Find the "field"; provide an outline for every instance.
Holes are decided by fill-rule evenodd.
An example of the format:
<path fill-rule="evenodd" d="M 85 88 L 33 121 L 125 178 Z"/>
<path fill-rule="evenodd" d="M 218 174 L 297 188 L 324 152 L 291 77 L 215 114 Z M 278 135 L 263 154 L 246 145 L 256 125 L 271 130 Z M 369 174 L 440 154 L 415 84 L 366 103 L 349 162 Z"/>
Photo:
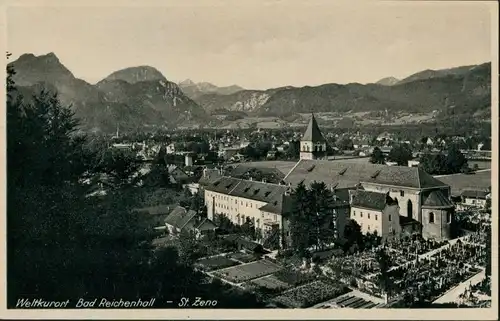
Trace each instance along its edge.
<path fill-rule="evenodd" d="M 280 280 L 273 275 L 270 275 L 265 277 L 254 280 L 249 282 L 249 287 L 260 288 L 262 288 L 272 290 L 284 290 L 288 289 L 292 286 L 291 285 Z"/>
<path fill-rule="evenodd" d="M 320 281 L 317 281 L 289 290 L 274 298 L 274 302 L 281 306 L 292 308 L 306 308 L 314 305 L 337 297 L 350 291 L 345 285 L 338 283 L 333 283 Z"/>
<path fill-rule="evenodd" d="M 207 258 L 199 260 L 196 264 L 206 271 L 211 271 L 219 269 L 221 269 L 241 264 L 237 262 L 232 260 L 228 258 L 222 256 L 218 256 L 218 257 Z"/>
<path fill-rule="evenodd" d="M 279 265 L 278 265 L 266 260 L 261 260 L 254 262 L 232 267 L 221 270 L 214 272 L 214 275 L 235 283 L 240 283 L 244 282 L 267 275 L 274 273 L 282 269 Z"/>
<path fill-rule="evenodd" d="M 484 171 L 469 175 L 463 174 L 457 174 L 441 176 L 435 177 L 446 184 L 451 186 L 452 195 L 460 195 L 463 190 L 472 189 L 477 189 L 484 190 L 492 185 L 491 175 L 491 171 Z"/>

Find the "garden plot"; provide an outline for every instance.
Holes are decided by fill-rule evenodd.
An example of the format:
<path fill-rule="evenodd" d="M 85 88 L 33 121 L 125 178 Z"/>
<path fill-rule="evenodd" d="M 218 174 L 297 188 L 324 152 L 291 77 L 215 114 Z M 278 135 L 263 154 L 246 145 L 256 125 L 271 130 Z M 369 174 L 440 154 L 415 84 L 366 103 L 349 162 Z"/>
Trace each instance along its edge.
<path fill-rule="evenodd" d="M 249 263 L 255 261 L 259 260 L 258 259 L 255 255 L 246 253 L 239 252 L 235 252 L 237 253 L 234 253 L 227 255 L 228 258 L 245 263 Z"/>
<path fill-rule="evenodd" d="M 197 262 L 196 265 L 200 266 L 203 270 L 207 271 L 211 271 L 225 268 L 235 266 L 241 264 L 241 263 L 235 261 L 230 259 L 223 256 L 216 256 L 218 257 L 214 257 L 202 259 Z"/>
<path fill-rule="evenodd" d="M 346 286 L 340 283 L 321 281 L 316 281 L 311 283 L 289 290 L 274 298 L 274 302 L 282 306 L 290 308 L 306 308 L 314 305 L 337 297 L 350 291 Z"/>
<path fill-rule="evenodd" d="M 274 275 L 271 275 L 264 277 L 253 280 L 248 283 L 250 289 L 251 288 L 262 288 L 275 291 L 283 291 L 288 289 L 292 286 L 291 285 L 280 280 L 275 276 Z"/>
<path fill-rule="evenodd" d="M 278 265 L 266 260 L 260 260 L 255 262 L 227 268 L 214 272 L 214 275 L 235 283 L 240 283 L 244 282 L 261 277 L 274 273 L 281 270 L 281 266 Z"/>

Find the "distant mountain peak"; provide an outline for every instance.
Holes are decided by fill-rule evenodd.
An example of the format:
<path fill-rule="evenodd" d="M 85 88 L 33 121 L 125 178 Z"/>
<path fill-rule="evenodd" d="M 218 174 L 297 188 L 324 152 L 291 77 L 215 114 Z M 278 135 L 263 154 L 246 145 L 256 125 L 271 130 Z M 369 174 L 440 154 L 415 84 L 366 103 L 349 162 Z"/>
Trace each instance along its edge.
<path fill-rule="evenodd" d="M 120 80 L 125 81 L 131 84 L 144 81 L 156 81 L 154 80 L 168 81 L 161 72 L 154 67 L 145 65 L 130 67 L 119 70 L 112 73 L 102 81 L 107 81 Z"/>
<path fill-rule="evenodd" d="M 195 86 L 196 84 L 190 79 L 186 79 L 186 80 L 179 82 L 179 84 L 177 85 L 182 86 Z"/>
<path fill-rule="evenodd" d="M 385 77 L 387 78 L 380 79 L 380 80 L 375 83 L 377 84 L 387 86 L 391 86 L 397 84 L 400 80 L 394 77 Z"/>

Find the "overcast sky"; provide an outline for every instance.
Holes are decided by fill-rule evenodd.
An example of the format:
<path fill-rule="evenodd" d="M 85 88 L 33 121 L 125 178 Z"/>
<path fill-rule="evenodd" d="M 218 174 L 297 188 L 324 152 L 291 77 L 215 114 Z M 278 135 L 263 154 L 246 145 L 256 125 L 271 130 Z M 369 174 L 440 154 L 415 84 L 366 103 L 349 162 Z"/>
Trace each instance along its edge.
<path fill-rule="evenodd" d="M 265 3 L 260 1 L 244 2 L 239 0 L 225 3 L 207 1 L 173 2 L 167 7 L 74 7 L 10 7 L 7 12 L 8 50 L 16 57 L 24 53 L 43 54 L 54 52 L 65 66 L 77 77 L 94 83 L 117 69 L 139 65 L 150 65 L 161 71 L 167 79 L 178 82 L 188 78 L 194 81 L 207 81 L 219 85 L 237 84 L 247 88 L 268 88 L 289 85 L 299 86 L 329 83 L 372 82 L 388 76 L 402 78 L 425 69 L 437 69 L 491 61 L 490 3 L 430 3 L 414 3 L 364 2 L 362 7 L 350 5 L 346 2 L 328 2 L 310 1 L 306 4 L 294 1 Z"/>

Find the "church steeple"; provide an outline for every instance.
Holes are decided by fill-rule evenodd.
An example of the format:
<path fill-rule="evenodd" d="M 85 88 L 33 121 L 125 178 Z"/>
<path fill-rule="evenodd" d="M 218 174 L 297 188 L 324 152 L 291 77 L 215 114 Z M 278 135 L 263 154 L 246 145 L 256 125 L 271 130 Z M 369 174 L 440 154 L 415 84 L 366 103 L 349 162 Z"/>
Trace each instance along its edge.
<path fill-rule="evenodd" d="M 301 140 L 300 145 L 300 159 L 322 159 L 326 158 L 326 140 L 322 134 L 320 130 L 316 120 L 313 113 L 311 114 L 311 118 L 307 128 Z"/>
<path fill-rule="evenodd" d="M 320 130 L 316 120 L 313 113 L 311 113 L 311 118 L 307 128 L 302 139 L 303 141 L 322 142 L 326 141 L 323 136 Z"/>

